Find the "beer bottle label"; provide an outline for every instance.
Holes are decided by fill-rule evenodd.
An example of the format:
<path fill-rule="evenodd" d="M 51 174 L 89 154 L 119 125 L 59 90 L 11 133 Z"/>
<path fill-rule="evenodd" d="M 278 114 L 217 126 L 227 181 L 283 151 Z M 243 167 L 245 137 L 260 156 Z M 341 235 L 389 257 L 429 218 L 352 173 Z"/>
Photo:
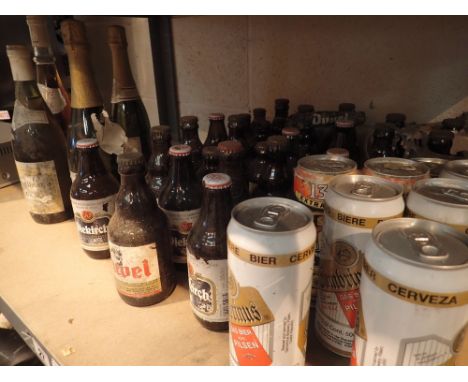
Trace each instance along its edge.
<path fill-rule="evenodd" d="M 200 209 L 197 209 L 185 211 L 172 211 L 161 208 L 168 218 L 169 227 L 171 235 L 171 240 L 173 251 L 173 261 L 176 263 L 187 263 L 186 248 L 187 239 L 188 235 L 198 218 L 200 213 Z"/>
<path fill-rule="evenodd" d="M 30 163 L 15 161 L 24 195 L 29 207 L 29 211 L 36 214 L 50 214 L 59 213 L 64 211 L 64 206 L 62 198 L 58 179 L 54 161 L 49 161 Z"/>
<path fill-rule="evenodd" d="M 39 83 L 37 85 L 40 92 L 43 98 L 52 114 L 57 114 L 61 112 L 66 106 L 66 102 L 62 94 L 58 88 L 51 88 Z"/>
<path fill-rule="evenodd" d="M 49 123 L 45 110 L 34 110 L 30 109 L 25 106 L 18 100 L 16 100 L 14 105 L 14 109 L 12 121 L 12 130 L 18 129 L 26 125 L 35 124 L 49 124 Z"/>
<path fill-rule="evenodd" d="M 92 200 L 80 200 L 71 198 L 75 219 L 83 248 L 92 251 L 98 251 L 107 250 L 109 247 L 108 243 L 107 228 L 110 219 L 114 211 L 115 194 L 100 199 Z"/>
<path fill-rule="evenodd" d="M 190 300 L 193 312 L 203 320 L 211 322 L 226 322 L 229 320 L 228 299 L 228 287 L 227 260 L 210 260 L 198 259 L 187 249 L 187 257 L 189 281 Z"/>
<path fill-rule="evenodd" d="M 123 295 L 134 298 L 141 298 L 153 296 L 162 292 L 162 288 L 159 269 L 157 248 L 155 243 L 148 244 L 136 247 L 119 246 L 109 241 L 109 246 L 116 284 L 117 290 Z"/>

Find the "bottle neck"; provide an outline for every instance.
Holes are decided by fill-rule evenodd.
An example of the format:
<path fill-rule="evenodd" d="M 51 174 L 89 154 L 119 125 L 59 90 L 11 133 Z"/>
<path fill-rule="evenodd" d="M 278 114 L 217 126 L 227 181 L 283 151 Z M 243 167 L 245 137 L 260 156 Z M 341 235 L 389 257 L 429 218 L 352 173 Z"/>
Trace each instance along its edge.
<path fill-rule="evenodd" d="M 198 134 L 198 128 L 194 128 L 192 129 L 182 129 L 182 138 L 185 144 L 190 141 L 197 140 L 199 139 Z"/>
<path fill-rule="evenodd" d="M 239 126 L 229 126 L 228 131 L 229 129 L 229 138 L 242 139 L 243 139 L 243 131 L 242 127 L 238 125 Z"/>
<path fill-rule="evenodd" d="M 79 164 L 78 168 L 80 177 L 84 177 L 92 175 L 101 175 L 106 174 L 106 170 L 100 156 L 98 146 L 93 148 L 85 149 L 79 149 L 78 152 L 79 160 Z"/>
<path fill-rule="evenodd" d="M 45 85 L 50 88 L 58 88 L 59 86 L 58 75 L 56 66 L 54 61 L 49 63 L 36 63 L 36 79 L 38 84 Z"/>
<path fill-rule="evenodd" d="M 129 174 L 120 174 L 121 180 L 121 185 L 116 198 L 116 211 L 129 217 L 135 217 L 139 219 L 143 216 L 152 216 L 156 207 L 156 202 L 154 198 L 154 195 L 148 187 L 145 181 L 145 173 L 141 171 Z"/>
<path fill-rule="evenodd" d="M 171 184 L 176 185 L 190 185 L 194 180 L 194 174 L 190 155 L 188 156 L 178 157 L 174 156 L 170 156 L 170 170 L 169 177 Z"/>
<path fill-rule="evenodd" d="M 214 229 L 219 228 L 224 233 L 231 217 L 232 201 L 230 188 L 215 190 L 205 188 L 204 187 L 199 221 L 204 227 Z"/>
<path fill-rule="evenodd" d="M 153 139 L 151 144 L 152 146 L 152 152 L 154 155 L 162 153 L 167 153 L 168 151 L 170 146 L 170 142 L 167 140 L 165 140 Z"/>
<path fill-rule="evenodd" d="M 224 125 L 224 121 L 210 121 L 208 136 L 210 138 L 217 138 L 223 140 L 225 140 L 227 136 L 226 135 L 226 130 Z"/>
<path fill-rule="evenodd" d="M 118 44 L 110 44 L 112 59 L 113 81 L 111 103 L 117 103 L 123 101 L 129 101 L 138 99 L 139 95 L 136 86 L 131 70 L 126 47 Z"/>
<path fill-rule="evenodd" d="M 275 109 L 275 118 L 288 118 L 288 109 Z"/>

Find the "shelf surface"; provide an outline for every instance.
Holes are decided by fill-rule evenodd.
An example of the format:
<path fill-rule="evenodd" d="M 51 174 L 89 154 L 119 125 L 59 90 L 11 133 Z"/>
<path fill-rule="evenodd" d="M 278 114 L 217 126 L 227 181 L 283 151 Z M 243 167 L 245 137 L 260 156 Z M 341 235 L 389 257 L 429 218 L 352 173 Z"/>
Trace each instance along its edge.
<path fill-rule="evenodd" d="M 211 332 L 203 328 L 196 320 L 191 312 L 185 275 L 178 273 L 178 286 L 168 299 L 159 304 L 143 308 L 132 307 L 124 303 L 116 293 L 110 260 L 92 260 L 81 249 L 77 231 L 73 220 L 53 225 L 41 225 L 34 222 L 29 214 L 19 184 L 0 189 L 0 309 L 45 364 L 74 365 L 228 365 L 228 334 Z M 313 335 L 311 314 L 307 360 L 308 365 L 347 365 L 349 360 L 332 354 L 317 343 Z"/>

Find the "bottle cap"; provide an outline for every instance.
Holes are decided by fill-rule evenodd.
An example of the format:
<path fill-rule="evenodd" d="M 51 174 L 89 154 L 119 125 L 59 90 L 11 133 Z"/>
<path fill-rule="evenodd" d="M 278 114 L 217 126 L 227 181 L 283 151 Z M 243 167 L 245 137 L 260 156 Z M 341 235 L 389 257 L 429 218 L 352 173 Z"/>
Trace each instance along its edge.
<path fill-rule="evenodd" d="M 138 152 L 128 152 L 120 155 L 117 158 L 118 169 L 119 173 L 124 174 L 138 170 L 145 170 L 145 160 L 142 154 Z"/>
<path fill-rule="evenodd" d="M 166 125 L 159 125 L 157 126 L 152 126 L 150 131 L 152 139 L 155 140 L 164 140 L 169 139 L 171 138 L 171 134 L 170 127 Z"/>
<path fill-rule="evenodd" d="M 76 147 L 79 149 L 85 149 L 90 148 L 99 147 L 98 140 L 95 138 L 84 138 L 86 139 L 81 139 L 77 141 Z"/>
<path fill-rule="evenodd" d="M 351 103 L 340 103 L 338 107 L 338 110 L 341 112 L 346 112 L 350 113 L 355 111 L 355 104 Z"/>
<path fill-rule="evenodd" d="M 335 147 L 333 148 L 329 148 L 326 152 L 327 155 L 331 155 L 344 157 L 349 158 L 349 152 L 348 150 L 344 148 L 339 148 Z"/>
<path fill-rule="evenodd" d="M 350 128 L 354 127 L 354 121 L 353 121 L 349 119 L 338 119 L 336 122 L 336 126 L 340 128 Z"/>
<path fill-rule="evenodd" d="M 255 108 L 253 111 L 254 117 L 259 118 L 265 118 L 266 116 L 266 109 L 264 108 Z"/>
<path fill-rule="evenodd" d="M 177 157 L 182 157 L 189 156 L 191 153 L 191 148 L 189 145 L 185 145 L 184 144 L 180 145 L 175 145 L 170 147 L 169 151 L 169 155 Z"/>
<path fill-rule="evenodd" d="M 309 104 L 302 104 L 298 106 L 297 111 L 300 113 L 311 113 L 315 110 L 313 105 Z"/>
<path fill-rule="evenodd" d="M 225 115 L 221 113 L 211 113 L 209 116 L 209 120 L 212 121 L 218 121 L 223 120 L 225 119 Z"/>
<path fill-rule="evenodd" d="M 194 116 L 182 116 L 179 121 L 179 124 L 182 129 L 189 129 L 198 128 L 198 117 Z"/>
<path fill-rule="evenodd" d="M 215 146 L 207 146 L 202 148 L 202 156 L 205 158 L 217 158 L 219 155 L 219 151 L 217 147 Z"/>
<path fill-rule="evenodd" d="M 300 130 L 294 127 L 287 127 L 282 129 L 282 135 L 285 136 L 296 136 L 300 135 Z"/>
<path fill-rule="evenodd" d="M 218 144 L 218 148 L 221 154 L 233 154 L 242 152 L 243 148 L 242 149 L 242 145 L 239 141 L 233 140 L 226 140 L 228 141 L 223 141 Z"/>
<path fill-rule="evenodd" d="M 12 75 L 14 81 L 28 81 L 35 80 L 35 75 L 33 66 L 33 62 L 31 59 L 31 53 L 29 49 L 24 45 L 6 45 L 6 52 L 10 62 L 10 66 Z"/>
<path fill-rule="evenodd" d="M 203 184 L 205 188 L 210 189 L 216 190 L 217 189 L 224 189 L 229 188 L 232 184 L 231 177 L 228 175 L 224 173 L 212 173 L 205 175 L 203 178 Z"/>
<path fill-rule="evenodd" d="M 121 26 L 117 25 L 112 25 L 107 28 L 107 41 L 109 45 L 115 45 L 128 46 L 127 42 L 125 28 Z"/>
<path fill-rule="evenodd" d="M 61 31 L 63 40 L 65 45 L 88 45 L 88 40 L 86 35 L 86 31 L 84 25 L 84 23 L 73 19 L 67 19 L 61 22 Z"/>

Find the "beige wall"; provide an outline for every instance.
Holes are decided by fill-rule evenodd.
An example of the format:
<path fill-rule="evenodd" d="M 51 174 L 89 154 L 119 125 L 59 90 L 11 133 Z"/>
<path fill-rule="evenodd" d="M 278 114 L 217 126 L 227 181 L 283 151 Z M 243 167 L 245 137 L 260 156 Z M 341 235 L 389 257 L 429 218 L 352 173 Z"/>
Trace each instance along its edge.
<path fill-rule="evenodd" d="M 202 130 L 206 130 L 208 112 L 219 111 L 228 114 L 250 110 L 257 106 L 266 107 L 271 118 L 275 97 L 289 97 L 294 111 L 299 103 L 313 103 L 318 110 L 336 109 L 338 102 L 354 102 L 360 110 L 365 110 L 370 122 L 382 120 L 387 112 L 405 112 L 410 121 L 425 122 L 444 118 L 468 110 L 468 17 L 398 17 L 242 16 L 204 17 L 177 17 L 173 19 L 173 29 L 177 78 L 181 115 L 194 114 L 200 117 Z"/>

